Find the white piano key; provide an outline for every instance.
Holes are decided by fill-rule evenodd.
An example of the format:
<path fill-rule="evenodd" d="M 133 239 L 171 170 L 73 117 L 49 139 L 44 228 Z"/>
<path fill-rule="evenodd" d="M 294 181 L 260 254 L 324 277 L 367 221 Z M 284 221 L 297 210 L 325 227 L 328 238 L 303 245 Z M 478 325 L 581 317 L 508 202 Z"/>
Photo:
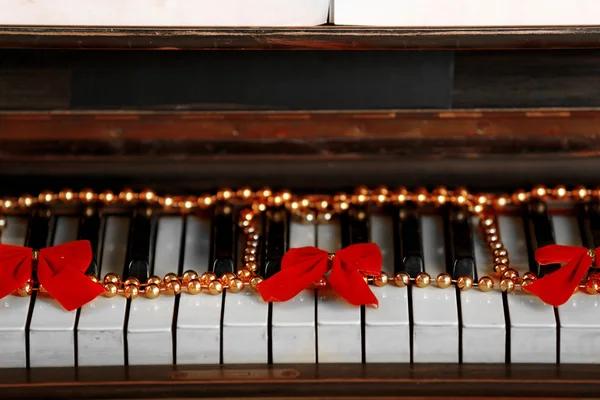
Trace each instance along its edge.
<path fill-rule="evenodd" d="M 175 297 L 168 294 L 162 294 L 159 298 L 149 299 L 141 295 L 131 301 L 127 332 L 128 354 L 129 365 L 167 365 L 173 363 L 173 341 L 172 331 Z M 177 273 L 179 263 L 183 224 L 183 218 L 179 216 L 161 216 L 158 221 L 153 267 L 153 275 L 162 277 L 171 272 Z"/>
<path fill-rule="evenodd" d="M 177 364 L 218 364 L 220 360 L 221 315 L 223 296 L 216 296 L 204 291 L 197 295 L 191 295 L 185 292 L 181 294 L 178 310 L 177 325 L 177 340 L 176 344 L 177 358 Z M 211 234 L 211 219 L 204 219 L 194 216 L 188 216 L 185 239 L 184 270 L 195 270 L 200 276 L 209 270 L 209 265 Z"/>
<path fill-rule="evenodd" d="M 560 363 L 575 363 L 590 364 L 600 362 L 600 301 L 598 296 L 591 296 L 585 293 L 576 292 L 568 302 L 558 308 L 560 327 Z M 554 229 L 555 239 L 557 244 L 572 246 L 583 246 L 579 229 L 579 224 L 576 217 L 564 215 L 555 215 L 551 217 Z"/>
<path fill-rule="evenodd" d="M 450 362 L 454 363 L 459 361 L 459 334 L 458 307 L 455 290 L 441 289 L 433 284 L 425 288 L 412 287 L 413 309 L 413 359 L 415 363 L 437 362 L 441 363 Z M 446 271 L 445 264 L 443 226 L 442 219 L 438 216 L 423 216 L 421 220 L 422 240 L 425 271 L 430 275 L 433 283 L 438 274 Z"/>
<path fill-rule="evenodd" d="M 520 290 L 516 290 L 507 295 L 510 324 L 510 359 L 512 363 L 556 363 L 556 343 L 557 335 L 554 308 L 544 303 L 537 297 L 526 293 Z M 498 221 L 501 238 L 508 253 L 511 268 L 517 270 L 521 276 L 529 271 L 528 250 L 523 221 L 519 217 L 509 216 L 499 216 Z"/>
<path fill-rule="evenodd" d="M 389 216 L 373 215 L 370 219 L 370 232 L 371 242 L 378 244 L 381 250 L 383 259 L 382 270 L 389 275 L 391 283 L 383 287 L 370 286 L 378 299 L 380 306 L 376 309 L 366 306 L 365 313 L 365 358 L 367 363 L 382 362 L 410 362 L 410 328 L 408 294 L 408 287 L 400 288 L 393 285 L 394 269 L 394 235 L 393 218 Z"/>
<path fill-rule="evenodd" d="M 26 327 L 28 312 L 30 304 L 30 296 L 24 297 L 9 295 L 0 300 L 0 368 L 25 368 L 27 363 L 26 356 Z M 21 246 L 25 244 L 27 232 L 27 219 L 16 217 L 7 217 L 7 225 L 0 235 L 0 243 Z"/>
<path fill-rule="evenodd" d="M 55 300 L 48 295 L 38 293 L 35 301 L 30 328 L 30 367 L 66 367 L 75 365 L 75 326 L 77 310 L 67 311 Z M 79 217 L 57 217 L 53 245 L 56 245 L 76 240 L 78 232 Z"/>
<path fill-rule="evenodd" d="M 305 290 L 287 302 L 273 303 L 272 310 L 272 357 L 274 363 L 316 363 L 315 310 L 315 290 Z M 315 230 L 315 225 L 296 222 L 290 222 L 289 233 L 289 249 L 316 245 Z"/>
<path fill-rule="evenodd" d="M 317 292 L 317 325 L 318 363 L 360 363 L 362 359 L 361 314 L 361 309 L 348 303 L 328 288 L 319 288 Z M 328 252 L 335 252 L 341 248 L 341 231 L 339 223 L 335 221 L 327 224 L 319 224 L 317 228 L 317 247 Z"/>
<path fill-rule="evenodd" d="M 508 0 L 500 1 L 462 0 L 421 0 L 417 2 L 410 2 L 394 0 L 332 0 L 332 16 L 329 20 L 337 25 L 350 25 L 400 27 L 497 27 L 570 26 L 598 25 L 600 21 L 600 4 L 595 0 Z"/>
<path fill-rule="evenodd" d="M 124 329 L 127 301 L 122 295 L 111 298 L 100 296 L 81 308 L 77 330 L 78 340 L 78 366 L 97 366 L 124 365 L 125 345 Z M 121 276 L 126 258 L 129 229 L 130 221 L 128 217 L 114 216 L 108 216 L 105 221 L 106 225 L 99 259 L 101 277 L 111 272 Z"/>
<path fill-rule="evenodd" d="M 493 273 L 493 257 L 486 244 L 477 218 L 473 218 L 472 222 L 473 244 L 477 275 L 478 280 L 485 275 L 494 279 L 495 289 L 489 292 L 484 292 L 474 289 L 461 293 L 460 297 L 462 316 L 462 360 L 466 363 L 503 363 L 505 359 L 506 347 L 506 324 L 502 294 L 499 288 L 499 282 Z"/>

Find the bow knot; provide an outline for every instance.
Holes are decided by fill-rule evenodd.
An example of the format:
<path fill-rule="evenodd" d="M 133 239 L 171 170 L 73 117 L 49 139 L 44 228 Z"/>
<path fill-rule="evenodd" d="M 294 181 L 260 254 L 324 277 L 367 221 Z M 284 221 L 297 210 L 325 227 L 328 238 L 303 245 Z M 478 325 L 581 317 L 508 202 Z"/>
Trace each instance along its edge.
<path fill-rule="evenodd" d="M 80 307 L 104 292 L 102 286 L 94 282 L 84 274 L 92 259 L 92 253 L 89 241 L 76 241 L 44 249 L 36 250 L 30 248 L 10 245 L 0 244 L 0 298 L 7 296 L 23 286 L 26 282 L 32 279 L 35 265 L 38 279 L 40 285 L 67 310 L 71 311 Z"/>
<path fill-rule="evenodd" d="M 535 254 L 536 261 L 541 265 L 567 263 L 566 265 L 522 288 L 523 289 L 538 296 L 542 301 L 554 306 L 559 306 L 567 302 L 581 282 L 589 270 L 596 262 L 596 253 L 600 248 L 596 249 L 587 249 L 583 247 L 556 245 L 550 245 L 538 249 Z"/>
<path fill-rule="evenodd" d="M 350 246 L 335 253 L 330 253 L 311 246 L 289 250 L 282 259 L 281 271 L 259 284 L 258 290 L 264 300 L 272 302 L 289 300 L 313 284 L 319 283 L 328 273 L 327 282 L 336 293 L 354 305 L 378 305 L 378 300 L 369 288 L 364 278 L 364 274 L 379 276 L 381 272 L 382 258 L 381 252 L 378 246 L 372 243 L 365 243 Z"/>

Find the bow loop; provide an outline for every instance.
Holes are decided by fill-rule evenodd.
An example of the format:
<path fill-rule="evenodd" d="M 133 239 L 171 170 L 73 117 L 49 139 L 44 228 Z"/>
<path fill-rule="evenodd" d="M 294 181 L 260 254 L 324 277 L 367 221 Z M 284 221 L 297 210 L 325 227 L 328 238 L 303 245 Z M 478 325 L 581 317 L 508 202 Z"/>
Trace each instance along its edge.
<path fill-rule="evenodd" d="M 540 265 L 568 263 L 559 269 L 539 279 L 528 285 L 523 287 L 524 290 L 538 296 L 542 301 L 554 306 L 559 306 L 567 302 L 589 270 L 593 263 L 593 259 L 587 249 L 581 247 L 557 245 L 550 245 L 538 249 L 535 254 L 536 260 Z"/>
<path fill-rule="evenodd" d="M 31 257 L 32 249 L 24 247 L 2 244 L 0 247 L 0 298 L 3 298 L 24 285 L 32 276 L 32 261 Z"/>

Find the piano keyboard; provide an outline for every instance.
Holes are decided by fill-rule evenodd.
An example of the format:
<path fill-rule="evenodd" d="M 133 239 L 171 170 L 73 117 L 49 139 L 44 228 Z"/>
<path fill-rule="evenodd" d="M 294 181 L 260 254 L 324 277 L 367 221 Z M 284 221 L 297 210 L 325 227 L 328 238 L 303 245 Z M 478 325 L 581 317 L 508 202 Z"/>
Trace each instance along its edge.
<path fill-rule="evenodd" d="M 394 0 L 332 0 L 332 22 L 337 25 L 350 25 L 400 27 L 516 27 L 541 26 L 593 26 L 600 24 L 600 3 L 596 0 L 511 0 L 497 1 L 465 0 L 423 0 L 410 2 Z"/>
<path fill-rule="evenodd" d="M 282 363 L 596 363 L 600 361 L 600 298 L 577 292 L 566 304 L 555 309 L 533 296 L 518 292 L 441 290 L 434 285 L 424 288 L 387 286 L 371 288 L 379 300 L 379 309 L 351 306 L 326 288 L 306 290 L 287 303 L 264 303 L 256 292 L 248 289 L 240 293 L 163 295 L 156 299 L 101 296 L 79 310 L 67 313 L 57 302 L 40 292 L 29 297 L 6 296 L 0 315 L 0 367 L 29 367 L 197 364 Z M 142 209 L 126 214 L 60 215 L 41 209 L 30 217 L 12 215 L 0 238 L 2 243 L 40 248 L 81 238 L 97 242 L 96 257 L 89 268 L 102 276 L 110 272 L 146 281 L 150 276 L 191 269 L 220 275 L 236 271 L 242 257 L 236 218 L 237 214 L 228 206 L 217 206 L 214 210 L 190 215 L 148 213 Z M 267 210 L 262 216 L 264 231 L 259 247 L 264 254 L 260 272 L 267 277 L 279 271 L 281 257 L 289 247 L 315 246 L 330 252 L 357 243 L 373 241 L 381 247 L 384 271 L 393 276 L 399 272 L 430 274 L 433 278 L 444 271 L 455 277 L 469 275 L 475 278 L 491 274 L 491 255 L 479 233 L 478 222 L 459 209 L 444 206 L 438 214 L 419 215 L 414 208 L 391 207 L 372 211 L 355 207 L 326 223 L 301 224 L 283 210 Z M 592 247 L 600 246 L 600 212 L 597 206 L 583 205 L 567 212 L 550 210 L 542 203 L 533 203 L 518 213 L 497 216 L 504 245 L 509 252 L 512 267 L 522 274 L 532 270 L 542 276 L 554 267 L 541 267 L 531 259 L 536 248 L 552 243 Z"/>
<path fill-rule="evenodd" d="M 0 0 L 0 25 L 17 26 L 74 26 L 97 27 L 205 27 L 229 26 L 234 27 L 265 26 L 313 26 L 327 23 L 329 8 L 329 0 L 209 0 L 159 0 L 155 1 L 141 0 L 37 0 L 33 1 L 17 0 Z"/>

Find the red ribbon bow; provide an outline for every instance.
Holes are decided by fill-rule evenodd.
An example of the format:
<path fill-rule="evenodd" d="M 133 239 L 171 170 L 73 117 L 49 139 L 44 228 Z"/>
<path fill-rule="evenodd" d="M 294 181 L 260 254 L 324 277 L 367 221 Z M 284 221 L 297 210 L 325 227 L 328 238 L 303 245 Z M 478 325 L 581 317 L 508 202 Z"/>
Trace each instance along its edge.
<path fill-rule="evenodd" d="M 71 311 L 82 306 L 95 298 L 103 292 L 102 286 L 94 282 L 83 273 L 88 267 L 92 258 L 91 246 L 89 241 L 76 241 L 40 250 L 37 259 L 37 275 L 39 282 L 47 292 L 61 304 L 66 310 Z M 32 278 L 34 250 L 29 248 L 4 244 L 0 244 L 0 298 L 3 298 L 23 286 L 28 280 Z"/>
<path fill-rule="evenodd" d="M 334 291 L 353 305 L 378 305 L 377 297 L 373 294 L 361 273 L 378 276 L 381 272 L 382 260 L 382 255 L 378 246 L 373 243 L 365 243 L 350 246 L 335 253 L 332 258 L 331 273 L 327 280 Z M 329 253 L 314 247 L 305 247 L 289 250 L 282 259 L 281 270 L 270 278 L 258 284 L 258 290 L 265 301 L 273 302 L 278 301 L 286 301 L 294 297 L 312 284 L 319 282 L 328 271 L 330 258 Z"/>
<path fill-rule="evenodd" d="M 594 262 L 587 248 L 561 245 L 550 245 L 538 249 L 535 254 L 536 261 L 541 265 L 567 263 L 566 265 L 522 288 L 537 296 L 542 300 L 547 303 L 554 306 L 559 306 L 568 301 Z"/>

